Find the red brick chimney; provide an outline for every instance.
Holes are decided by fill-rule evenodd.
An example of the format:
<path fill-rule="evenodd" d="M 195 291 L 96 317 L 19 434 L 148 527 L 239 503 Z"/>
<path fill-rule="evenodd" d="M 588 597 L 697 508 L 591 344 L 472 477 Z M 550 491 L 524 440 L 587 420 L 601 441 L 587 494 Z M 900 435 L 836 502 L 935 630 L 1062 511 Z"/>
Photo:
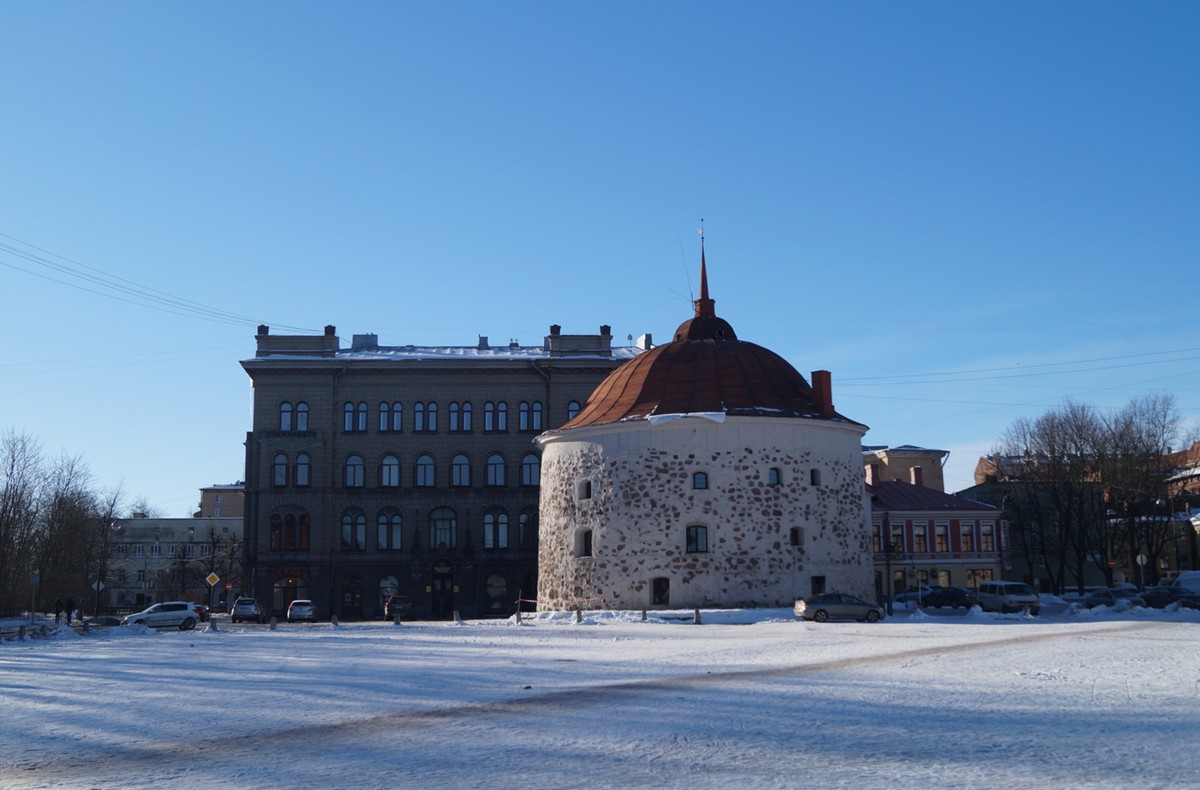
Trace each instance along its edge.
<path fill-rule="evenodd" d="M 829 371 L 823 370 L 812 371 L 812 380 L 814 404 L 823 416 L 833 417 L 835 413 L 832 401 L 831 384 L 831 375 Z"/>

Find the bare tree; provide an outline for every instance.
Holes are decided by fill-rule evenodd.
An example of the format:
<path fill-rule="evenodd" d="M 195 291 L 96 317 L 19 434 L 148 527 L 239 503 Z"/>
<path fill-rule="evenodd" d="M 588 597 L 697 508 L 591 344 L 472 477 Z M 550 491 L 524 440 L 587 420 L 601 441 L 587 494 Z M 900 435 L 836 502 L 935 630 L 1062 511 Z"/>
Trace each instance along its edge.
<path fill-rule="evenodd" d="M 41 449 L 30 436 L 8 430 L 0 436 L 0 611 L 16 611 L 31 600 L 28 580 L 31 571 L 35 570 L 36 522 L 38 515 L 38 482 L 41 478 Z"/>

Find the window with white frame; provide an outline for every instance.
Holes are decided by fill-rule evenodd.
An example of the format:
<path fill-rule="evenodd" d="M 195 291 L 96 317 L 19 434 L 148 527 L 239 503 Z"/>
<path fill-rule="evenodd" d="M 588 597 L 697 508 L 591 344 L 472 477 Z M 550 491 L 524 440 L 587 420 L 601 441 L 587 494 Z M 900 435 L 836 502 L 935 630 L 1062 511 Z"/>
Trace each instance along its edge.
<path fill-rule="evenodd" d="M 363 459 L 360 455 L 355 454 L 347 457 L 344 468 L 344 486 L 348 488 L 360 488 L 364 486 L 364 471 L 365 467 Z"/>
<path fill-rule="evenodd" d="M 487 485 L 490 487 L 500 487 L 506 485 L 505 474 L 505 467 L 504 458 L 498 454 L 493 454 L 488 457 L 486 471 Z"/>
<path fill-rule="evenodd" d="M 469 460 L 465 454 L 456 454 L 451 461 L 451 485 L 455 487 L 469 487 L 471 483 L 470 467 Z"/>
<path fill-rule="evenodd" d="M 435 465 L 432 456 L 425 454 L 421 454 L 417 459 L 414 471 L 414 478 L 415 486 L 423 488 L 434 487 L 436 483 Z"/>
<path fill-rule="evenodd" d="M 395 488 L 400 486 L 400 463 L 398 457 L 390 454 L 384 456 L 381 461 L 380 468 L 379 486 L 385 488 Z"/>

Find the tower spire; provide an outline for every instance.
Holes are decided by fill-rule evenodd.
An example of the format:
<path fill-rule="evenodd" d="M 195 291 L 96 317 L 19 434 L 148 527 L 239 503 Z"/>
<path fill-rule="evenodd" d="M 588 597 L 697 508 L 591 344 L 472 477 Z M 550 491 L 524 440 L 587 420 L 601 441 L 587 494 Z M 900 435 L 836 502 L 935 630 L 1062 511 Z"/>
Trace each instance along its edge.
<path fill-rule="evenodd" d="M 694 303 L 696 317 L 707 316 L 715 316 L 715 301 L 709 297 L 706 268 L 703 221 L 701 220 L 702 225 L 699 231 L 701 239 L 701 262 L 700 285 L 700 297 Z"/>

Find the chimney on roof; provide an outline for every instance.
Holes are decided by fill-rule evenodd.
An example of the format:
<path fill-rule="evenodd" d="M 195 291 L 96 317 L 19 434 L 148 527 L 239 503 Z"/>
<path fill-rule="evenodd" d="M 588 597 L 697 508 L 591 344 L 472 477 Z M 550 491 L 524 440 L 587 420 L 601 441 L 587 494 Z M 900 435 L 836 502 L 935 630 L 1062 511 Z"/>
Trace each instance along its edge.
<path fill-rule="evenodd" d="M 331 337 L 336 335 L 336 329 L 334 325 L 326 325 L 324 328 L 324 335 L 327 337 Z"/>
<path fill-rule="evenodd" d="M 831 386 L 831 372 L 824 370 L 812 371 L 812 383 L 814 404 L 823 416 L 833 417 L 835 413 L 832 401 Z"/>
<path fill-rule="evenodd" d="M 910 471 L 910 481 L 913 486 L 924 486 L 923 477 L 923 471 L 921 465 L 914 465 Z"/>
<path fill-rule="evenodd" d="M 602 337 L 607 336 L 611 336 L 611 325 L 600 325 L 600 334 Z"/>
<path fill-rule="evenodd" d="M 488 336 L 479 335 L 478 338 L 478 343 L 477 348 L 483 350 L 481 349 L 486 349 L 489 347 L 488 340 Z"/>
<path fill-rule="evenodd" d="M 264 324 L 258 326 L 257 331 L 257 335 L 264 336 L 269 334 L 269 326 Z"/>
<path fill-rule="evenodd" d="M 559 336 L 561 333 L 561 325 L 555 324 L 550 325 L 550 336 Z"/>
<path fill-rule="evenodd" d="M 874 486 L 878 484 L 880 471 L 878 463 L 872 463 L 867 466 L 867 485 Z"/>

